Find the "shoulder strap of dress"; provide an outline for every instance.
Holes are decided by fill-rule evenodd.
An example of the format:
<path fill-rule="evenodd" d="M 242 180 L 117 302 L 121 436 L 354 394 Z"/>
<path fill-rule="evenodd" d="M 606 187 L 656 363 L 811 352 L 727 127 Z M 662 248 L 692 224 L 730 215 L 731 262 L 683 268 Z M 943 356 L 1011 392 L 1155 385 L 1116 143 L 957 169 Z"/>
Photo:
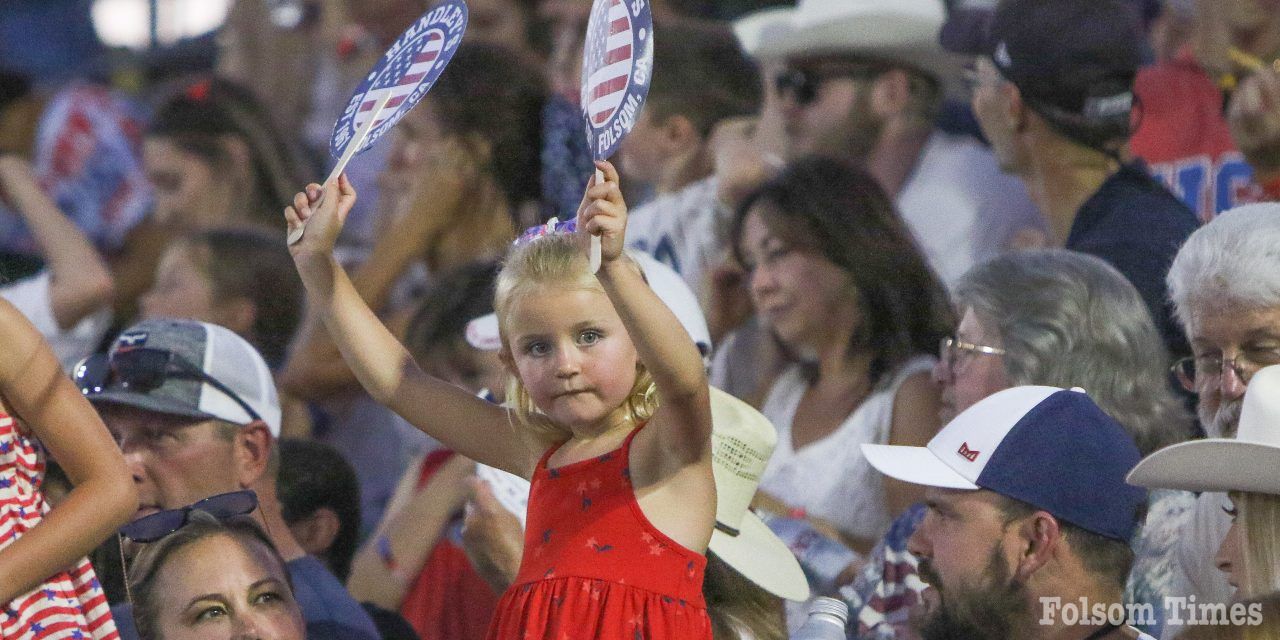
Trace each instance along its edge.
<path fill-rule="evenodd" d="M 534 472 L 535 474 L 540 471 L 543 471 L 547 469 L 547 463 L 550 457 L 568 441 L 566 440 L 555 444 L 547 448 L 538 462 Z"/>
<path fill-rule="evenodd" d="M 629 451 L 633 440 L 638 433 L 646 426 L 648 421 L 643 421 L 636 426 L 627 436 L 624 441 L 622 448 L 623 458 L 625 459 L 629 459 Z"/>

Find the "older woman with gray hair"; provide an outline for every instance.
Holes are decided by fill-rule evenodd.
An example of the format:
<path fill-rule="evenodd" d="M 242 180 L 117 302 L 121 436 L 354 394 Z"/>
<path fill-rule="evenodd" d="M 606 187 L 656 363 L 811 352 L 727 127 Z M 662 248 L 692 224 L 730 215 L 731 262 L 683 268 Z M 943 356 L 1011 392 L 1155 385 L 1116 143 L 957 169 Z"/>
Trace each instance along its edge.
<path fill-rule="evenodd" d="M 1192 436 L 1191 417 L 1170 387 L 1167 371 L 1168 355 L 1147 308 L 1134 286 L 1109 264 L 1095 257 L 1062 249 L 1011 253 L 972 268 L 957 284 L 953 298 L 960 321 L 954 335 L 943 340 L 933 378 L 943 387 L 941 417 L 945 422 L 988 395 L 1016 385 L 1042 385 L 1085 388 L 1097 404 L 1124 426 L 1144 455 Z M 850 638 L 895 638 L 906 624 L 908 610 L 925 586 L 915 574 L 916 559 L 906 551 L 906 543 L 926 510 L 917 504 L 896 521 L 856 581 L 841 592 L 852 608 Z M 1174 562 L 1172 554 L 1176 533 L 1195 500 L 1190 492 L 1153 491 L 1145 524 L 1130 545 L 1134 555 L 1131 572 L 1127 565 L 1095 568 L 1099 572 L 1111 571 L 1121 582 L 1128 575 L 1126 601 L 1155 604 L 1156 624 L 1137 625 L 1154 634 L 1162 624 L 1163 596 L 1168 593 Z"/>

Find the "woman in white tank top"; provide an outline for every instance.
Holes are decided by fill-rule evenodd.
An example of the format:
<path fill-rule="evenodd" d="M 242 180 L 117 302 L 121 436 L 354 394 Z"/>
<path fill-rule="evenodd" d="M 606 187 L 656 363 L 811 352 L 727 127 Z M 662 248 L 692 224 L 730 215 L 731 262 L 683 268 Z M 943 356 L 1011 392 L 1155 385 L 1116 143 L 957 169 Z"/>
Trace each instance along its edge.
<path fill-rule="evenodd" d="M 750 293 L 759 318 L 788 354 L 789 365 L 773 383 L 762 409 L 778 429 L 779 441 L 760 485 L 759 507 L 777 513 L 805 518 L 862 554 L 883 534 L 895 514 L 920 498 L 920 490 L 885 478 L 865 463 L 859 443 L 925 444 L 938 428 L 938 390 L 929 377 L 936 345 L 951 327 L 946 295 L 882 189 L 867 172 L 827 159 L 800 159 L 749 197 L 737 214 L 732 232 L 736 254 L 749 274 Z"/>

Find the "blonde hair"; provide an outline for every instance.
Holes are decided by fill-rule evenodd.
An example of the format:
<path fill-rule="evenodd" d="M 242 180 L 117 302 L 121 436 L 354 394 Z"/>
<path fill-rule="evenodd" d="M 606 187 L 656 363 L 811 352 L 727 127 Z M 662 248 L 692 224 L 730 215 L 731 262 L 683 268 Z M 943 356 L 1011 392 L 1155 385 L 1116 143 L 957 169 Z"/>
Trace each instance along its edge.
<path fill-rule="evenodd" d="M 1240 596 L 1246 598 L 1262 596 L 1280 590 L 1280 495 L 1249 492 L 1231 492 L 1230 496 L 1235 505 L 1240 538 L 1239 543 L 1243 552 L 1245 580 L 1240 584 Z"/>
<path fill-rule="evenodd" d="M 510 312 L 515 300 L 540 286 L 551 286 L 571 290 L 590 290 L 603 292 L 603 287 L 590 271 L 587 256 L 587 239 L 584 233 L 554 233 L 515 245 L 510 251 L 496 280 L 494 303 L 504 355 L 510 357 L 512 351 L 508 341 Z M 520 423 L 543 434 L 568 437 L 573 435 L 568 429 L 551 421 L 536 405 L 517 375 L 511 375 L 508 381 L 507 398 Z M 638 363 L 635 381 L 625 403 L 628 418 L 636 424 L 649 420 L 659 404 L 656 386 L 644 363 Z M 629 257 L 624 259 L 639 272 L 639 267 Z"/>

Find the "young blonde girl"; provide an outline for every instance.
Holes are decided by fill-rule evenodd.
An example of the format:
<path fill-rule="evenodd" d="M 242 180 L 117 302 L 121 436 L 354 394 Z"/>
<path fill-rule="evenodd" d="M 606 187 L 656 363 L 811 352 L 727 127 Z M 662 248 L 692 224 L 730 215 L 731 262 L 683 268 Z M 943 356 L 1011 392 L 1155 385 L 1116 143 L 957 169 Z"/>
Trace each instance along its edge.
<path fill-rule="evenodd" d="M 330 334 L 369 394 L 464 456 L 532 480 L 524 557 L 516 581 L 501 599 L 489 638 L 648 638 L 710 639 L 710 628 L 701 593 L 706 549 L 714 524 L 715 492 L 711 469 L 708 389 L 700 354 L 673 314 L 646 285 L 639 270 L 623 253 L 626 211 L 613 165 L 601 162 L 604 182 L 591 182 L 578 212 L 577 224 L 585 233 L 551 233 L 521 241 L 512 251 L 499 278 L 495 300 L 503 342 L 501 357 L 514 379 L 507 408 L 495 406 L 423 373 L 363 302 L 331 252 L 356 193 L 345 177 L 325 187 L 321 206 L 311 209 L 321 187 L 311 184 L 284 213 L 291 229 L 307 220 L 305 238 L 291 248 L 300 275 Z M 598 274 L 589 273 L 585 237 L 600 237 L 602 261 Z"/>
<path fill-rule="evenodd" d="M 0 300 L 0 431 L 0 638 L 75 637 L 101 639 L 118 638 L 105 598 L 85 555 L 121 526 L 138 509 L 136 491 L 121 454 L 96 413 L 64 372 L 50 349 L 30 322 L 7 301 Z M 46 452 L 52 452 L 75 486 L 52 512 L 41 490 Z"/>

